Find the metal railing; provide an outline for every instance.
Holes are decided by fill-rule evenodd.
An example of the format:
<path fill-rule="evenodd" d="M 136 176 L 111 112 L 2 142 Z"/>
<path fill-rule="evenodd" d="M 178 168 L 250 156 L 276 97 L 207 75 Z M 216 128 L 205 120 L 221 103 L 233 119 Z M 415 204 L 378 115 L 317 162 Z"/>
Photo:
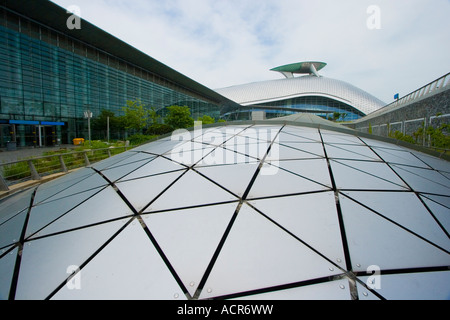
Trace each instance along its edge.
<path fill-rule="evenodd" d="M 123 152 L 130 148 L 129 146 L 115 147 L 77 151 L 37 157 L 4 163 L 0 163 L 0 191 L 9 191 L 11 186 L 20 183 L 32 180 L 40 180 L 45 176 L 57 173 L 63 173 L 78 168 L 84 167 Z"/>
<path fill-rule="evenodd" d="M 400 106 L 413 101 L 417 99 L 421 98 L 437 90 L 445 87 L 450 84 L 450 73 L 447 74 L 437 79 L 418 89 L 393 102 L 385 107 L 392 106 Z"/>

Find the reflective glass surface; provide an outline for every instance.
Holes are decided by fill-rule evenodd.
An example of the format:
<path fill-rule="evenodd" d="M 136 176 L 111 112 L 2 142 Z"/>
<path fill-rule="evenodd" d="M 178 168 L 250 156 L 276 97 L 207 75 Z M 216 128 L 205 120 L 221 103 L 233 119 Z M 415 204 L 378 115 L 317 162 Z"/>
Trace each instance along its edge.
<path fill-rule="evenodd" d="M 450 295 L 449 282 L 450 250 L 450 164 L 444 160 L 386 142 L 328 130 L 290 125 L 227 125 L 184 132 L 173 140 L 169 137 L 139 147 L 86 168 L 0 200 L 0 299 L 355 299 L 447 299 Z"/>

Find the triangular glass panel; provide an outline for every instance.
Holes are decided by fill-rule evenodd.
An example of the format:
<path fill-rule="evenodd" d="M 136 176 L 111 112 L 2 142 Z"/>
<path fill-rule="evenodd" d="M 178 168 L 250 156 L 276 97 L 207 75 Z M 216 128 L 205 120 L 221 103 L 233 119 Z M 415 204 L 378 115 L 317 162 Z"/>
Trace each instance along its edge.
<path fill-rule="evenodd" d="M 340 195 L 340 201 L 349 251 L 353 270 L 366 272 L 369 267 L 375 265 L 379 267 L 381 271 L 392 269 L 402 269 L 445 266 L 450 265 L 450 255 L 446 252 L 427 242 L 417 236 L 381 217 L 344 196 Z"/>
<path fill-rule="evenodd" d="M 359 145 L 343 145 L 337 144 L 335 145 L 325 144 L 326 151 L 329 158 L 347 159 L 354 160 L 369 160 L 380 161 L 380 158 L 372 151 L 367 146 Z"/>
<path fill-rule="evenodd" d="M 386 162 L 399 164 L 411 166 L 416 166 L 425 168 L 430 169 L 430 167 L 409 152 L 405 151 L 388 149 L 378 148 L 374 148 L 375 152 Z"/>
<path fill-rule="evenodd" d="M 186 169 L 186 167 L 182 165 L 165 158 L 166 157 L 157 157 L 155 159 L 133 171 L 127 175 L 123 176 L 118 182 L 133 180 L 131 179 L 137 179 L 153 175 L 176 171 L 179 170 Z"/>
<path fill-rule="evenodd" d="M 279 143 L 285 144 L 296 143 L 316 143 L 320 142 L 320 137 L 317 132 L 312 134 L 310 133 L 306 135 L 306 137 L 301 136 L 301 132 L 295 133 L 287 132 L 283 130 L 279 135 L 278 137 Z"/>
<path fill-rule="evenodd" d="M 207 145 L 216 147 L 221 145 L 225 143 L 228 139 L 230 139 L 235 135 L 233 134 L 229 134 L 225 132 L 221 132 L 216 130 L 210 130 L 192 140 L 195 142 L 202 143 Z"/>
<path fill-rule="evenodd" d="M 406 182 L 413 190 L 421 192 L 433 193 L 443 195 L 450 196 L 450 180 L 436 171 L 432 170 L 404 166 L 396 165 L 392 165 L 392 167 Z"/>
<path fill-rule="evenodd" d="M 89 166 L 95 169 L 100 171 L 112 166 L 114 166 L 118 163 L 124 161 L 125 161 L 138 153 L 133 150 L 131 150 L 113 156 L 111 157 L 98 162 L 91 165 Z"/>
<path fill-rule="evenodd" d="M 119 179 L 129 174 L 129 173 L 134 171 L 152 160 L 155 156 L 153 156 L 149 159 L 141 160 L 139 161 L 135 161 L 118 166 L 114 166 L 109 168 L 102 171 L 102 174 L 112 182 L 114 182 Z"/>
<path fill-rule="evenodd" d="M 4 199 L 0 204 L 0 225 L 7 221 L 22 211 L 28 209 L 31 204 L 31 197 L 35 189 L 35 188 L 20 192 L 14 194 L 14 195 Z"/>
<path fill-rule="evenodd" d="M 272 142 L 276 137 L 279 131 L 279 127 L 265 127 L 253 126 L 239 133 L 235 138 L 237 139 L 241 139 L 241 137 L 245 137 L 249 139 L 249 142 L 253 140 L 263 142 Z"/>
<path fill-rule="evenodd" d="M 112 187 L 108 187 L 101 191 L 68 212 L 43 229 L 39 231 L 38 236 L 41 236 L 89 225 L 133 215 L 133 213 Z"/>
<path fill-rule="evenodd" d="M 341 280 L 328 281 L 323 283 L 311 284 L 304 286 L 280 290 L 264 293 L 240 297 L 232 300 L 298 300 L 302 301 L 313 300 L 351 300 L 349 281 L 346 279 L 339 279 Z"/>
<path fill-rule="evenodd" d="M 331 144 L 346 144 L 363 145 L 363 142 L 357 137 L 352 135 L 333 132 L 325 130 L 321 130 L 321 132 L 322 138 L 324 143 Z"/>
<path fill-rule="evenodd" d="M 227 191 L 192 170 L 190 170 L 169 188 L 146 209 L 145 212 L 150 212 L 171 209 L 177 209 L 187 207 L 226 202 L 238 200 L 237 198 Z"/>
<path fill-rule="evenodd" d="M 180 164 L 186 167 L 189 167 L 195 164 L 210 153 L 210 152 L 216 148 L 216 147 L 205 144 L 198 142 L 192 142 L 188 143 L 184 143 L 179 147 L 174 149 L 169 153 L 167 153 L 166 157 L 175 163 Z"/>
<path fill-rule="evenodd" d="M 446 160 L 431 156 L 420 152 L 415 151 L 411 152 L 417 157 L 421 159 L 424 162 L 430 167 L 434 169 L 450 173 L 450 162 Z"/>
<path fill-rule="evenodd" d="M 276 125 L 268 125 L 270 126 L 262 125 L 257 125 L 246 129 L 246 130 L 242 132 L 245 134 L 252 130 L 256 130 L 258 134 L 258 139 L 272 142 L 274 139 L 279 133 L 282 128 L 282 126 Z"/>
<path fill-rule="evenodd" d="M 306 152 L 311 153 L 313 157 L 317 156 L 321 157 L 325 157 L 324 152 L 323 146 L 321 143 L 309 142 L 280 142 L 281 145 L 283 145 L 299 150 Z"/>
<path fill-rule="evenodd" d="M 331 261 L 335 262 L 345 269 L 345 259 L 342 244 L 342 240 L 336 207 L 335 197 L 333 192 L 322 192 L 295 196 L 283 197 L 251 201 L 249 202 L 253 206 L 320 253 Z"/>
<path fill-rule="evenodd" d="M 178 299 L 182 300 L 186 298 L 183 292 L 141 226 L 139 222 L 133 221 L 89 262 L 80 272 L 80 290 L 70 289 L 67 285 L 61 288 L 51 299 L 56 300 L 119 300 L 135 299 L 139 300 L 156 299 L 168 300 Z"/>
<path fill-rule="evenodd" d="M 34 204 L 41 203 L 45 203 L 61 199 L 72 196 L 79 193 L 83 193 L 89 190 L 95 190 L 101 187 L 104 187 L 110 184 L 102 177 L 98 174 L 94 174 L 92 175 L 86 176 L 82 179 L 76 183 L 56 193 L 52 196 L 47 198 L 43 201 L 37 202 L 35 200 Z M 40 193 L 39 187 L 37 191 L 37 197 Z"/>
<path fill-rule="evenodd" d="M 256 162 L 257 160 L 252 153 L 250 156 L 227 149 L 222 148 L 217 146 L 213 151 L 209 153 L 195 165 L 200 166 L 223 165 L 232 164 L 245 163 Z"/>
<path fill-rule="evenodd" d="M 68 273 L 68 266 L 80 266 L 119 230 L 129 218 L 128 219 L 111 222 L 95 226 L 40 239 L 29 241 L 24 244 L 18 281 L 16 294 L 15 298 L 19 300 L 41 300 L 46 298 L 60 285 L 64 283 L 71 273 Z"/>
<path fill-rule="evenodd" d="M 300 138 L 299 140 L 295 140 L 295 141 L 304 142 L 321 142 L 321 139 L 318 130 L 314 128 L 298 128 L 289 126 L 285 126 L 287 127 L 284 127 L 280 134 L 284 133 Z M 291 137 L 285 135 L 286 139 L 291 139 Z M 281 140 L 281 135 L 280 138 Z"/>
<path fill-rule="evenodd" d="M 149 161 L 155 158 L 157 156 L 142 152 L 134 152 L 131 156 L 117 162 L 107 168 L 106 168 L 100 171 L 105 171 L 122 166 L 137 162 L 145 161 L 145 160 Z"/>
<path fill-rule="evenodd" d="M 243 204 L 218 256 L 200 295 L 200 299 L 215 297 L 286 284 L 336 275 L 341 271 L 331 268 L 332 264 L 248 206 Z"/>
<path fill-rule="evenodd" d="M 65 175 L 59 178 L 39 185 L 36 193 L 34 199 L 34 205 L 38 204 L 50 198 L 55 199 L 62 197 L 58 195 L 58 194 L 73 186 L 82 181 L 93 176 L 98 176 L 97 173 L 90 168 L 83 168 Z M 105 183 L 106 185 L 106 180 L 102 179 L 99 183 Z M 56 196 L 55 198 L 51 197 Z"/>
<path fill-rule="evenodd" d="M 450 197 L 448 196 L 444 196 L 428 194 L 421 194 L 422 198 L 427 198 L 447 208 L 448 209 L 450 209 Z"/>
<path fill-rule="evenodd" d="M 20 241 L 20 238 L 23 230 L 26 217 L 28 213 L 28 209 L 26 209 L 21 212 L 14 215 L 4 222 L 0 224 L 0 248 L 2 248 L 12 244 Z"/>
<path fill-rule="evenodd" d="M 361 137 L 360 139 L 364 141 L 365 144 L 372 147 L 388 149 L 392 150 L 403 151 L 401 150 L 409 152 L 411 150 L 395 144 L 379 140 L 375 140 L 375 139 Z"/>
<path fill-rule="evenodd" d="M 240 133 L 245 131 L 247 129 L 244 127 L 228 126 L 224 128 L 214 128 L 209 130 L 205 130 L 205 133 L 201 136 L 193 140 L 198 141 L 204 143 L 214 146 L 222 145 L 228 143 L 228 141 L 232 140 Z"/>
<path fill-rule="evenodd" d="M 326 187 L 331 188 L 332 186 L 329 173 L 327 161 L 324 159 L 306 159 L 302 160 L 293 160 L 279 161 L 278 166 L 283 169 L 290 172 L 312 181 L 323 185 Z"/>
<path fill-rule="evenodd" d="M 366 301 L 377 301 L 381 300 L 380 297 L 375 294 L 370 290 L 368 290 L 368 287 L 364 284 L 360 283 L 364 281 L 359 279 L 359 278 L 363 278 L 365 280 L 364 282 L 368 280 L 367 279 L 366 277 L 358 277 L 358 280 L 357 282 L 356 280 L 356 285 L 358 297 L 359 300 Z"/>
<path fill-rule="evenodd" d="M 436 171 L 438 172 L 445 177 L 450 180 L 450 173 L 445 171 Z"/>
<path fill-rule="evenodd" d="M 270 151 L 270 158 L 272 159 L 285 160 L 300 159 L 317 158 L 321 157 L 320 155 L 311 153 L 306 151 L 300 150 L 290 146 L 277 144 L 278 143 L 274 143 Z"/>
<path fill-rule="evenodd" d="M 342 192 L 345 194 L 389 219 L 401 225 L 422 237 L 446 250 L 450 251 L 450 240 L 437 223 L 433 217 L 414 193 L 406 192 Z"/>
<path fill-rule="evenodd" d="M 143 209 L 186 171 L 176 171 L 167 173 L 155 175 L 139 179 L 134 179 L 116 183 L 117 188 L 118 188 L 133 206 L 138 213 Z M 178 196 L 173 199 L 179 199 L 179 194 Z"/>
<path fill-rule="evenodd" d="M 27 237 L 34 234 L 41 229 L 50 223 L 54 221 L 62 216 L 67 212 L 78 206 L 85 201 L 97 193 L 104 189 L 102 186 L 101 188 L 91 189 L 85 192 L 76 193 L 76 194 L 62 198 L 52 201 L 47 201 L 38 205 L 32 207 L 27 225 L 26 236 Z"/>
<path fill-rule="evenodd" d="M 315 182 L 303 178 L 297 175 L 288 172 L 274 165 L 265 164 L 256 178 L 247 197 L 249 199 L 282 195 L 286 195 L 309 192 L 324 190 L 328 190 L 329 188 Z"/>
<path fill-rule="evenodd" d="M 450 283 L 450 271 L 436 271 L 434 272 L 410 273 L 380 275 L 380 285 L 379 289 L 374 289 L 387 300 L 448 300 L 450 296 L 450 288 L 448 284 Z M 364 282 L 368 281 L 369 277 L 363 276 L 365 277 L 358 277 Z M 362 289 L 357 292 L 369 292 L 366 290 Z M 359 294 L 359 298 L 366 296 Z"/>
<path fill-rule="evenodd" d="M 450 201 L 450 198 L 431 195 L 421 195 L 421 197 L 427 206 L 433 213 L 434 216 L 448 233 L 450 233 L 450 204 L 448 207 L 443 204 Z"/>
<path fill-rule="evenodd" d="M 260 163 L 245 163 L 243 164 L 227 165 L 217 166 L 197 167 L 196 170 L 210 179 L 214 181 L 233 194 L 238 197 L 242 197 L 249 184 L 255 173 Z"/>
<path fill-rule="evenodd" d="M 134 148 L 133 151 L 141 152 L 145 152 L 156 155 L 162 155 L 166 153 L 170 153 L 172 149 L 179 147 L 185 143 L 190 143 L 191 139 L 192 139 L 191 132 L 187 131 L 184 131 L 184 135 L 179 136 L 174 136 L 174 140 L 159 140 Z"/>
<path fill-rule="evenodd" d="M 0 258 L 0 300 L 8 300 L 10 291 L 10 287 L 11 285 L 18 252 L 18 248 L 15 248 L 5 255 Z"/>
<path fill-rule="evenodd" d="M 237 207 L 237 202 L 228 204 L 201 207 L 167 212 L 144 215 L 142 217 L 145 223 L 189 292 L 191 296 L 193 296 L 204 273 Z"/>
<path fill-rule="evenodd" d="M 257 161 L 265 156 L 270 145 L 270 142 L 262 141 L 264 142 L 254 140 L 248 143 L 243 143 L 238 139 L 234 140 L 230 140 L 223 146 L 227 151 L 231 151 L 236 153 L 235 155 L 231 154 L 231 156 L 227 153 L 230 159 L 236 158 L 235 163 L 241 163 L 246 161 L 249 162 L 253 161 Z"/>
<path fill-rule="evenodd" d="M 376 190 L 404 190 L 408 188 L 402 181 L 386 164 L 378 162 L 364 161 L 336 160 L 330 160 L 333 176 L 338 189 L 344 189 Z"/>

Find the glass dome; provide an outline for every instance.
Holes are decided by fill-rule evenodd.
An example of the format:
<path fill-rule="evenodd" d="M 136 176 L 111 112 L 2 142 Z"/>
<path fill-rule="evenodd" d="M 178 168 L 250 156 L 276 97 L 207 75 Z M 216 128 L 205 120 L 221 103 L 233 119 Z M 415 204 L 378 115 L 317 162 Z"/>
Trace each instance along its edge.
<path fill-rule="evenodd" d="M 234 124 L 182 131 L 3 199 L 0 205 L 0 299 L 157 299 L 161 300 L 224 299 L 450 299 L 450 239 L 450 166 L 448 162 L 418 151 L 368 137 L 322 127 L 267 122 L 263 124 Z"/>

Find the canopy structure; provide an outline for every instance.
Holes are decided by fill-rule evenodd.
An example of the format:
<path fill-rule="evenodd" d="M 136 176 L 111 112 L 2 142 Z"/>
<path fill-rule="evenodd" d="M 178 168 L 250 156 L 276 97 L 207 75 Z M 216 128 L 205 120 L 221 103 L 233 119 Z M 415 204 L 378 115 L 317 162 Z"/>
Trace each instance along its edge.
<path fill-rule="evenodd" d="M 368 136 L 356 136 L 354 132 L 319 123 L 266 121 L 259 123 L 233 123 L 178 132 L 7 198 L 0 203 L 0 298 L 5 299 L 270 299 L 448 299 L 450 295 L 450 239 L 450 164 L 429 154 Z"/>
<path fill-rule="evenodd" d="M 295 74 L 312 74 L 319 77 L 318 71 L 324 68 L 327 64 L 323 62 L 305 61 L 307 62 L 302 62 L 285 65 L 271 69 L 271 71 L 276 71 L 281 73 L 287 78 L 293 78 Z"/>

